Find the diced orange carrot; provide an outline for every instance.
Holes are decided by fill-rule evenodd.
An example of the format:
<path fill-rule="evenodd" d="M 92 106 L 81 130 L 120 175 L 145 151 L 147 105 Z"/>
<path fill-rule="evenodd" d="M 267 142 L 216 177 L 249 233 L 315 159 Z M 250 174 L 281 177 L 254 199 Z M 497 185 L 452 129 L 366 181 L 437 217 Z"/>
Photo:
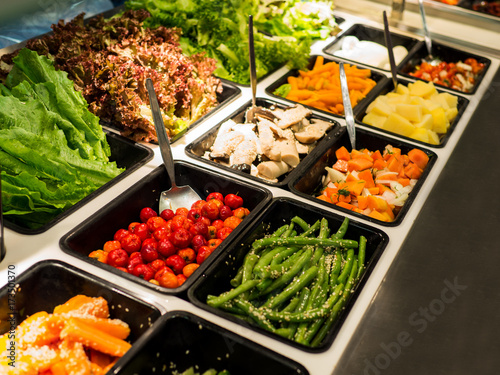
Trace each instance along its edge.
<path fill-rule="evenodd" d="M 390 220 L 388 221 L 394 221 L 395 216 L 393 211 L 391 207 L 388 206 L 387 210 L 384 211 L 383 214 L 387 214 L 388 215 Z"/>
<path fill-rule="evenodd" d="M 358 174 L 358 178 L 363 180 L 366 182 L 365 187 L 367 188 L 374 187 L 375 185 L 371 171 L 368 169 L 361 171 Z"/>
<path fill-rule="evenodd" d="M 96 365 L 102 369 L 109 365 L 113 361 L 114 357 L 109 356 L 108 354 L 105 354 L 96 350 L 91 349 L 90 352 L 90 362 Z"/>
<path fill-rule="evenodd" d="M 362 151 L 356 150 L 354 148 L 351 152 L 351 158 L 354 159 L 359 158 L 363 158 L 369 160 L 373 162 L 373 158 L 368 154 Z"/>
<path fill-rule="evenodd" d="M 411 179 L 419 179 L 422 174 L 422 170 L 414 163 L 410 163 L 410 164 L 406 166 L 404 170 L 407 177 Z"/>
<path fill-rule="evenodd" d="M 359 179 L 360 178 L 356 178 L 353 174 L 349 173 L 347 176 L 345 181 L 347 182 L 358 181 Z"/>
<path fill-rule="evenodd" d="M 319 199 L 329 203 L 332 203 L 331 199 L 330 198 L 330 197 L 324 195 L 321 195 L 317 196 L 317 199 Z"/>
<path fill-rule="evenodd" d="M 123 340 L 110 335 L 96 328 L 70 317 L 61 333 L 61 337 L 69 339 L 75 342 L 80 342 L 85 346 L 113 356 L 121 357 L 130 349 L 131 344 Z"/>
<path fill-rule="evenodd" d="M 340 202 L 336 203 L 337 206 L 345 208 L 349 210 L 354 210 L 355 208 L 356 207 L 351 204 L 341 201 L 338 201 Z"/>
<path fill-rule="evenodd" d="M 327 197 L 331 197 L 330 196 L 338 191 L 338 188 L 326 187 L 323 191 L 323 193 L 322 194 Z"/>
<path fill-rule="evenodd" d="M 74 319 L 108 334 L 121 339 L 126 339 L 130 333 L 130 329 L 128 325 L 124 322 L 120 320 L 113 319 L 86 317 L 76 317 L 75 315 Z"/>
<path fill-rule="evenodd" d="M 375 181 L 376 184 L 382 184 L 385 186 L 389 186 L 390 184 L 390 182 L 385 182 L 381 183 L 380 181 L 397 181 L 398 177 L 398 175 L 391 173 L 382 173 L 378 175 L 377 174 Z"/>
<path fill-rule="evenodd" d="M 367 215 L 373 218 L 381 221 L 388 222 L 388 217 L 379 212 L 375 210 L 372 211 L 369 213 L 371 214 Z"/>
<path fill-rule="evenodd" d="M 403 159 L 403 164 L 404 166 L 409 165 L 407 164 L 411 161 L 410 160 L 407 154 L 405 154 L 401 156 Z"/>
<path fill-rule="evenodd" d="M 357 196 L 361 195 L 362 191 L 364 188 L 366 184 L 367 183 L 363 180 L 355 180 L 357 181 L 353 181 L 347 182 L 346 180 L 347 188 L 351 194 Z"/>
<path fill-rule="evenodd" d="M 408 154 L 409 159 L 414 163 L 421 169 L 423 170 L 427 166 L 429 159 L 428 155 L 423 151 L 415 148 L 409 151 Z"/>
<path fill-rule="evenodd" d="M 330 197 L 332 202 L 332 203 L 336 204 L 339 202 L 344 202 L 349 203 L 351 202 L 351 198 L 350 194 L 345 195 L 343 194 L 335 193 Z"/>
<path fill-rule="evenodd" d="M 373 186 L 375 187 L 367 188 L 370 193 L 370 194 L 374 195 L 378 195 L 380 192 L 380 188 L 377 186 Z"/>
<path fill-rule="evenodd" d="M 377 183 L 376 182 L 376 187 L 380 188 L 379 189 L 379 195 L 382 195 L 384 192 L 389 191 L 387 192 L 392 192 L 392 190 L 387 186 L 383 184 Z"/>
<path fill-rule="evenodd" d="M 374 161 L 377 160 L 383 160 L 383 157 L 380 151 L 381 150 L 378 150 L 374 151 L 371 155 L 371 156 Z"/>
<path fill-rule="evenodd" d="M 54 314 L 59 314 L 79 311 L 84 312 L 97 317 L 104 318 L 109 318 L 109 310 L 107 302 L 104 298 L 100 297 L 91 297 L 83 295 L 77 295 L 70 299 L 65 303 L 54 308 Z"/>
<path fill-rule="evenodd" d="M 367 208 L 368 206 L 368 200 L 367 196 L 358 195 L 357 200 L 359 209 L 363 210 Z"/>
<path fill-rule="evenodd" d="M 410 183 L 410 179 L 406 178 L 398 178 L 397 181 L 404 187 L 409 185 Z"/>
<path fill-rule="evenodd" d="M 387 165 L 386 161 L 383 159 L 375 159 L 373 165 L 373 169 L 379 170 L 383 170 Z"/>
<path fill-rule="evenodd" d="M 371 195 L 367 197 L 368 201 L 368 208 L 381 212 L 386 211 L 388 207 L 387 201 L 381 198 L 376 196 Z"/>
<path fill-rule="evenodd" d="M 348 164 L 347 168 L 349 171 L 353 171 L 353 170 L 357 171 L 361 171 L 372 167 L 373 166 L 373 162 L 367 159 L 363 158 L 355 158 L 347 162 Z"/>
<path fill-rule="evenodd" d="M 351 159 L 351 156 L 348 150 L 343 146 L 338 149 L 337 149 L 335 153 L 337 158 L 338 159 L 347 161 Z"/>
<path fill-rule="evenodd" d="M 348 162 L 344 160 L 340 159 L 338 159 L 336 163 L 332 166 L 332 168 L 342 172 L 347 172 L 348 170 Z"/>
<path fill-rule="evenodd" d="M 403 168 L 404 167 L 403 160 L 400 156 L 394 154 L 392 155 L 391 155 L 387 161 L 387 167 L 390 171 L 399 173 Z"/>

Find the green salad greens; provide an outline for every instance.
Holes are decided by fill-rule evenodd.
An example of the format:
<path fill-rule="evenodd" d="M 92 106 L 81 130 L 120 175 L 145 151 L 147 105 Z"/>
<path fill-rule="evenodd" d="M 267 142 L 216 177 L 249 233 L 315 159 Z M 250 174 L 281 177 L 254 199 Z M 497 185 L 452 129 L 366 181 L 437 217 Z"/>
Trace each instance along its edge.
<path fill-rule="evenodd" d="M 255 28 L 272 34 L 254 33 L 254 40 L 257 78 L 260 78 L 284 65 L 293 68 L 303 69 L 307 66 L 312 42 L 317 39 L 324 38 L 335 30 L 334 18 L 331 12 L 332 7 L 331 2 L 322 2 L 325 6 L 304 8 L 299 0 L 277 1 L 251 0 L 127 0 L 124 5 L 129 9 L 145 9 L 152 15 L 143 22 L 146 26 L 154 28 L 161 26 L 182 28 L 182 37 L 180 41 L 184 53 L 191 54 L 204 52 L 218 62 L 214 74 L 219 77 L 242 84 L 249 84 L 248 31 L 248 16 L 253 13 Z M 330 11 L 326 13 L 328 18 L 324 20 L 325 8 Z M 311 1 L 315 4 L 320 2 Z"/>
<path fill-rule="evenodd" d="M 7 219 L 26 228 L 35 229 L 41 227 L 58 215 L 122 172 L 115 162 L 108 161 L 111 152 L 98 118 L 87 110 L 87 103 L 81 94 L 74 89 L 73 82 L 67 78 L 67 73 L 55 70 L 52 61 L 28 49 L 22 49 L 14 59 L 14 65 L 7 77 L 4 85 L 0 85 L 0 164 L 1 168 L 3 213 Z"/>

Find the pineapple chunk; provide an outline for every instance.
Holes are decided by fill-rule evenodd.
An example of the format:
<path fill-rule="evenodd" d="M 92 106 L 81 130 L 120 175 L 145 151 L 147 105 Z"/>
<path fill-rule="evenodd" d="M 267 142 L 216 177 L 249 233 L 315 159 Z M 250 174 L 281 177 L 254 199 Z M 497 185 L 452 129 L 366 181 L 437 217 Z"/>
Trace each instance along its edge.
<path fill-rule="evenodd" d="M 362 122 L 366 123 L 366 124 L 374 126 L 379 128 L 383 128 L 382 127 L 387 118 L 387 116 L 383 116 L 379 115 L 374 112 L 369 112 L 371 113 L 368 113 L 363 117 Z"/>
<path fill-rule="evenodd" d="M 439 134 L 443 134 L 447 132 L 449 126 L 449 122 L 446 116 L 445 110 L 443 108 L 439 107 L 431 111 L 431 114 L 433 118 L 434 122 L 432 130 Z"/>
<path fill-rule="evenodd" d="M 419 96 L 423 98 L 428 98 L 437 92 L 433 83 L 431 82 L 416 81 L 416 82 L 408 84 L 408 87 L 411 95 Z"/>
<path fill-rule="evenodd" d="M 433 128 L 434 120 L 431 114 L 429 113 L 423 115 L 421 121 L 417 123 L 413 124 L 416 125 L 414 126 L 420 128 L 431 129 Z"/>
<path fill-rule="evenodd" d="M 429 143 L 429 136 L 428 132 L 426 128 L 415 128 L 415 130 L 410 134 L 410 138 L 427 143 Z"/>
<path fill-rule="evenodd" d="M 451 108 L 445 111 L 446 116 L 451 124 L 452 121 L 453 122 L 456 117 L 458 113 L 458 111 L 456 107 L 455 108 Z"/>
<path fill-rule="evenodd" d="M 380 116 L 384 116 L 386 117 L 390 115 L 393 111 L 393 109 L 384 101 L 386 100 L 377 100 L 380 98 L 378 98 L 374 101 L 376 102 L 374 106 L 372 107 L 370 112 L 372 112 Z"/>
<path fill-rule="evenodd" d="M 396 113 L 391 113 L 388 117 L 383 126 L 383 129 L 389 131 L 409 137 L 414 130 L 414 126 L 406 119 L 400 115 Z"/>
<path fill-rule="evenodd" d="M 430 129 L 427 130 L 429 138 L 429 142 L 428 143 L 436 145 L 438 145 L 440 142 L 439 135 L 438 137 L 437 133 Z"/>
<path fill-rule="evenodd" d="M 449 93 L 445 92 L 444 92 L 437 94 L 441 97 L 445 99 L 447 103 L 450 108 L 457 108 L 458 106 L 458 97 Z"/>
<path fill-rule="evenodd" d="M 409 95 L 410 93 L 410 91 L 407 86 L 406 86 L 402 84 L 398 84 L 397 87 L 396 92 L 403 95 Z"/>
<path fill-rule="evenodd" d="M 396 105 L 396 113 L 404 117 L 408 120 L 412 122 L 420 122 L 422 119 L 423 114 L 422 111 L 422 106 L 409 104 L 405 104 L 401 103 Z"/>

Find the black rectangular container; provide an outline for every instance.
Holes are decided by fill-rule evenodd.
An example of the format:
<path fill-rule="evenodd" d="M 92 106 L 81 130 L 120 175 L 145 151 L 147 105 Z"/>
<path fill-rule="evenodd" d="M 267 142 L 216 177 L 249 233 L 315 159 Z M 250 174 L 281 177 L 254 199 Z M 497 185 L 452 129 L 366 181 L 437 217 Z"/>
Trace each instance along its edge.
<path fill-rule="evenodd" d="M 218 371 L 227 370 L 230 374 L 239 375 L 252 375 L 256 374 L 265 375 L 307 375 L 308 371 L 300 364 L 273 351 L 210 322 L 191 313 L 183 311 L 172 311 L 162 316 L 148 333 L 143 336 L 117 363 L 111 371 L 113 374 L 124 375 L 162 373 L 181 373 L 190 368 L 201 374 L 210 369 L 214 369 Z"/>
<path fill-rule="evenodd" d="M 56 306 L 64 303 L 76 295 L 81 294 L 91 297 L 103 297 L 108 303 L 110 314 L 110 318 L 122 320 L 128 324 L 131 331 L 127 341 L 133 343 L 139 339 L 161 315 L 160 309 L 145 302 L 103 279 L 97 277 L 58 260 L 45 260 L 35 264 L 25 271 L 16 276 L 16 269 L 11 264 L 8 268 L 9 279 L 7 284 L 0 289 L 0 335 L 10 330 L 10 323 L 7 319 L 14 313 L 17 325 L 34 313 L 44 311 L 51 313 Z"/>
<path fill-rule="evenodd" d="M 392 132 L 373 126 L 367 124 L 362 121 L 366 114 L 366 110 L 371 102 L 366 102 L 359 108 L 359 112 L 355 116 L 355 121 L 363 125 L 370 127 L 394 136 L 402 138 L 409 141 L 418 143 L 427 146 L 425 147 L 441 148 L 445 146 L 452 133 L 459 121 L 469 102 L 469 100 L 462 96 L 458 95 L 453 92 L 451 94 L 458 97 L 457 109 L 458 113 L 454 120 L 449 127 L 447 133 L 440 135 L 440 143 L 436 145 L 414 139 Z M 387 80 L 384 85 L 381 85 L 373 94 L 372 101 L 376 99 L 380 95 L 384 95 L 395 90 L 392 80 Z M 403 84 L 406 86 L 410 83 L 416 82 L 413 80 L 398 78 L 398 84 Z M 442 90 L 436 85 L 437 93 L 446 92 L 446 90 Z"/>
<path fill-rule="evenodd" d="M 295 69 L 289 71 L 270 85 L 265 89 L 266 93 L 276 98 L 295 104 L 297 102 L 289 100 L 274 93 L 281 85 L 288 83 L 288 77 L 292 76 L 295 77 L 299 76 L 299 70 Z M 371 79 L 375 81 L 376 85 L 372 89 L 358 104 L 353 107 L 353 114 L 356 115 L 359 111 L 359 107 L 364 103 L 369 102 L 373 92 L 375 91 L 378 86 L 384 83 L 388 79 L 385 75 L 379 72 L 371 70 Z M 343 118 L 345 116 L 340 116 L 330 112 L 306 105 L 308 108 L 326 115 Z M 315 55 L 310 57 L 308 66 L 307 66 L 306 70 L 312 70 L 313 67 L 318 56 Z M 342 62 L 342 60 L 334 58 L 324 58 L 324 62 L 325 64 L 333 61 L 337 63 Z M 368 69 L 361 66 L 358 67 L 362 69 Z"/>
<path fill-rule="evenodd" d="M 249 101 L 226 118 L 216 126 L 212 128 L 206 133 L 191 143 L 186 146 L 185 151 L 187 155 L 197 160 L 237 174 L 239 175 L 267 185 L 286 188 L 288 183 L 296 174 L 297 169 L 304 161 L 313 157 L 315 153 L 315 149 L 303 158 L 298 166 L 287 173 L 279 177 L 277 182 L 269 181 L 229 167 L 203 157 L 205 152 L 209 151 L 215 140 L 222 124 L 231 119 L 238 123 L 243 123 L 246 110 L 251 106 L 251 101 Z M 313 113 L 311 118 L 315 119 L 319 119 L 333 123 L 334 125 L 325 135 L 323 138 L 317 141 L 319 145 L 327 138 L 336 133 L 340 127 L 339 123 L 333 120 Z M 256 98 L 256 105 L 266 108 L 276 107 L 279 108 L 286 108 L 287 106 L 271 100 L 260 98 Z"/>
<path fill-rule="evenodd" d="M 480 63 L 485 64 L 485 67 L 477 77 L 474 85 L 470 91 L 468 92 L 461 91 L 435 83 L 435 85 L 455 92 L 459 94 L 471 95 L 475 93 L 491 64 L 491 60 L 487 58 L 457 49 L 437 42 L 432 42 L 432 53 L 434 57 L 448 63 L 456 63 L 460 61 L 464 62 L 468 58 L 474 58 Z M 411 76 L 410 73 L 427 57 L 428 53 L 424 42 L 417 47 L 413 53 L 405 58 L 398 67 L 398 74 L 414 79 L 421 79 Z"/>
<path fill-rule="evenodd" d="M 99 211 L 62 237 L 60 241 L 60 245 L 63 251 L 80 259 L 162 293 L 179 296 L 185 293 L 195 280 L 223 250 L 230 238 L 226 239 L 200 266 L 181 286 L 173 289 L 167 289 L 88 257 L 91 252 L 102 248 L 105 242 L 113 239 L 114 233 L 121 228 L 127 228 L 131 222 L 140 222 L 139 215 L 141 208 L 150 207 L 158 212 L 158 200 L 161 192 L 169 189 L 171 184 L 165 169 L 162 164 Z M 176 182 L 179 186 L 190 185 L 204 199 L 210 192 L 219 192 L 225 195 L 231 193 L 240 195 L 244 200 L 244 207 L 249 209 L 250 213 L 236 229 L 230 234 L 231 238 L 238 234 L 271 200 L 271 192 L 266 189 L 252 185 L 244 181 L 224 176 L 192 164 L 180 161 L 175 161 Z"/>
<path fill-rule="evenodd" d="M 293 217 L 298 216 L 311 225 L 322 217 L 326 218 L 332 231 L 340 227 L 344 218 L 336 213 L 311 206 L 306 203 L 290 198 L 274 198 L 270 206 L 246 228 L 239 236 L 234 239 L 224 252 L 196 282 L 188 292 L 189 301 L 201 308 L 290 345 L 309 352 L 321 352 L 327 350 L 333 341 L 366 281 L 376 264 L 380 256 L 387 245 L 389 238 L 384 232 L 359 222 L 351 220 L 344 238 L 358 240 L 361 234 L 367 238 L 366 257 L 366 270 L 361 276 L 360 280 L 354 288 L 349 300 L 333 325 L 330 331 L 319 346 L 313 348 L 309 346 L 303 345 L 263 329 L 256 325 L 238 318 L 233 315 L 210 306 L 206 302 L 208 295 L 217 295 L 232 288 L 229 281 L 235 276 L 251 246 L 254 241 L 272 233 L 284 224 L 288 224 Z"/>
<path fill-rule="evenodd" d="M 373 27 L 360 24 L 355 24 L 344 32 L 337 38 L 323 49 L 323 53 L 334 56 L 335 52 L 341 50 L 345 37 L 349 36 L 353 36 L 357 38 L 361 41 L 369 41 L 377 43 L 383 46 L 386 44 L 384 30 Z M 406 47 L 409 56 L 421 41 L 404 35 L 391 32 L 391 39 L 394 47 L 397 46 L 401 46 Z M 375 69 L 379 69 L 389 71 L 388 69 L 385 69 L 356 60 L 342 57 L 342 59 L 365 65 Z"/>
<path fill-rule="evenodd" d="M 30 228 L 24 223 L 8 217 L 4 216 L 5 227 L 22 234 L 30 235 L 43 233 L 68 216 L 80 208 L 89 201 L 105 191 L 115 184 L 152 159 L 154 154 L 152 149 L 136 142 L 130 140 L 115 133 L 105 130 L 107 142 L 109 143 L 111 151 L 110 161 L 114 161 L 119 168 L 125 168 L 125 171 L 87 196 L 71 207 L 43 225 L 37 228 Z"/>
<path fill-rule="evenodd" d="M 429 156 L 429 161 L 426 168 L 417 182 L 405 203 L 392 222 L 384 222 L 362 214 L 357 213 L 331 203 L 320 200 L 315 197 L 320 194 L 322 186 L 322 179 L 326 174 L 325 167 L 331 167 L 337 160 L 335 153 L 337 149 L 343 146 L 350 150 L 351 146 L 347 130 L 344 126 L 341 131 L 339 137 L 330 140 L 326 143 L 322 145 L 322 152 L 316 159 L 311 161 L 301 169 L 302 173 L 300 177 L 290 182 L 289 187 L 290 191 L 301 197 L 314 202 L 323 204 L 327 207 L 349 213 L 379 224 L 387 226 L 396 226 L 400 224 L 410 207 L 437 159 L 437 154 L 432 151 L 417 147 L 404 142 L 364 130 L 358 127 L 356 131 L 356 148 L 360 150 L 365 148 L 371 151 L 381 150 L 381 153 L 388 144 L 401 149 L 402 154 L 407 154 L 412 148 L 417 148 L 425 152 Z"/>

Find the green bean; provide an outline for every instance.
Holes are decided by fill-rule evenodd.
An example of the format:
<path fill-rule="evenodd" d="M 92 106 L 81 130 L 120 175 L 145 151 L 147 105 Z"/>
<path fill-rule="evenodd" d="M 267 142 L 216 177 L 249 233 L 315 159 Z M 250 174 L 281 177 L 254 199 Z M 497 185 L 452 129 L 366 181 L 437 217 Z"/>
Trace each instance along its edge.
<path fill-rule="evenodd" d="M 285 312 L 292 312 L 296 309 L 300 302 L 300 297 L 295 297 L 291 299 L 287 306 L 286 306 L 280 311 Z"/>
<path fill-rule="evenodd" d="M 299 323 L 302 322 L 312 321 L 327 315 L 331 309 L 333 305 L 337 302 L 340 297 L 340 293 L 344 288 L 344 284 L 339 284 L 335 289 L 333 293 L 329 296 L 328 300 L 324 303 L 322 307 L 298 313 L 296 312 L 293 313 L 281 312 L 265 308 L 259 309 L 266 318 L 272 321 L 276 321 L 295 322 Z"/>
<path fill-rule="evenodd" d="M 278 264 L 271 264 L 270 266 L 271 276 L 275 273 L 282 273 L 284 272 L 292 266 L 300 257 L 303 253 L 304 252 L 303 247 L 301 250 L 297 250 L 297 251 L 282 262 Z"/>
<path fill-rule="evenodd" d="M 235 276 L 230 280 L 230 285 L 234 287 L 236 287 L 241 284 L 243 275 L 243 267 L 240 267 L 237 272 Z"/>
<path fill-rule="evenodd" d="M 322 218 L 320 222 L 320 232 L 318 236 L 318 238 L 324 239 L 329 237 L 328 236 L 330 231 L 328 224 L 329 226 L 328 220 L 324 218 Z"/>
<path fill-rule="evenodd" d="M 281 236 L 284 232 L 286 232 L 289 227 L 289 226 L 287 223 L 276 230 L 272 235 L 273 236 L 277 237 Z"/>
<path fill-rule="evenodd" d="M 300 293 L 298 299 L 299 297 L 299 303 L 296 308 L 293 312 L 298 313 L 305 311 L 307 305 L 310 298 L 310 289 L 308 288 L 304 288 Z M 290 339 L 292 339 L 298 327 L 298 323 L 290 323 L 286 322 L 282 324 L 288 327 L 291 331 L 291 335 Z"/>
<path fill-rule="evenodd" d="M 293 278 L 296 275 L 301 271 L 308 260 L 310 260 L 312 253 L 312 249 L 307 249 L 292 267 L 278 278 L 274 280 L 272 284 L 267 288 L 261 292 L 261 296 L 267 294 L 289 283 Z"/>
<path fill-rule="evenodd" d="M 294 231 L 294 225 L 293 220 L 289 225 L 287 229 L 281 236 L 282 237 L 287 237 L 291 236 L 291 235 Z"/>
<path fill-rule="evenodd" d="M 341 310 L 345 305 L 351 293 L 353 285 L 356 280 L 357 270 L 357 259 L 354 259 L 350 275 L 346 284 L 342 298 L 334 305 L 330 314 L 314 338 L 311 342 L 311 346 L 315 347 L 319 346 L 330 330 L 337 318 Z"/>
<path fill-rule="evenodd" d="M 324 317 L 308 323 L 305 323 L 306 328 L 302 334 L 301 336 L 297 337 L 296 341 L 304 345 L 308 345 L 313 337 L 314 337 L 326 319 L 326 317 Z M 323 303 L 327 297 L 327 293 L 326 292 L 324 293 L 317 298 L 321 300 L 322 304 Z"/>
<path fill-rule="evenodd" d="M 296 216 L 291 219 L 292 224 L 293 223 L 295 223 L 299 225 L 304 232 L 308 230 L 310 226 L 309 225 L 307 222 L 298 216 Z"/>
<path fill-rule="evenodd" d="M 249 280 L 244 283 L 240 284 L 239 286 L 221 294 L 219 296 L 215 296 L 211 295 L 207 296 L 207 304 L 213 307 L 218 307 L 236 297 L 242 293 L 255 287 L 259 282 L 259 280 Z"/>
<path fill-rule="evenodd" d="M 329 247 L 358 248 L 358 242 L 353 240 L 336 239 L 336 238 L 325 239 L 306 237 L 296 236 L 294 237 L 282 238 L 272 237 L 268 237 L 257 240 L 252 244 L 253 250 L 258 250 L 270 246 L 272 247 L 279 246 L 308 245 Z"/>
<path fill-rule="evenodd" d="M 334 262 L 331 270 L 330 281 L 330 285 L 334 286 L 337 282 L 341 270 L 342 262 L 342 254 L 340 250 L 341 249 L 336 249 Z"/>
<path fill-rule="evenodd" d="M 338 239 L 342 239 L 347 231 L 349 223 L 349 219 L 346 217 L 345 217 L 341 225 L 338 229 L 337 232 L 331 237 L 334 237 Z"/>
<path fill-rule="evenodd" d="M 360 236 L 358 251 L 358 268 L 357 279 L 359 279 L 365 268 L 366 247 L 367 240 L 365 236 Z"/>
<path fill-rule="evenodd" d="M 285 338 L 290 338 L 292 334 L 292 330 L 289 328 L 282 327 L 280 328 L 275 329 L 274 333 L 275 333 Z"/>
<path fill-rule="evenodd" d="M 337 283 L 345 283 L 350 274 L 353 263 L 354 255 L 354 249 L 348 249 L 347 253 L 347 257 L 340 275 L 338 278 Z"/>
<path fill-rule="evenodd" d="M 245 282 L 253 279 L 253 269 L 259 258 L 257 254 L 250 254 L 245 257 L 245 258 L 243 266 L 243 271 L 241 283 L 245 283 Z M 241 294 L 243 298 L 248 298 L 249 291 L 246 291 Z"/>
<path fill-rule="evenodd" d="M 286 301 L 300 290 L 310 284 L 311 282 L 316 276 L 318 272 L 318 267 L 312 266 L 303 274 L 299 277 L 293 280 L 282 292 L 271 298 L 262 306 L 272 309 L 273 308 L 280 305 Z"/>
<path fill-rule="evenodd" d="M 314 224 L 310 226 L 307 230 L 300 234 L 298 237 L 307 237 L 311 235 L 317 231 L 320 227 L 320 222 L 318 219 Z"/>
<path fill-rule="evenodd" d="M 260 280 L 259 284 L 256 285 L 257 290 L 260 291 L 265 290 L 271 283 L 272 285 L 273 279 L 269 278 L 265 278 L 267 279 L 258 279 Z"/>
<path fill-rule="evenodd" d="M 241 308 L 254 322 L 262 328 L 271 332 L 275 332 L 276 328 L 272 324 L 272 323 L 261 314 L 259 309 L 258 309 L 249 302 L 238 298 L 234 300 L 237 307 Z"/>
<path fill-rule="evenodd" d="M 286 250 L 287 248 L 283 246 L 277 246 L 259 258 L 253 269 L 253 273 L 257 275 L 258 277 L 262 278 L 266 278 L 270 276 L 269 265 L 273 259 L 275 257 L 282 251 Z"/>
<path fill-rule="evenodd" d="M 271 267 L 280 264 L 282 261 L 298 251 L 299 251 L 300 247 L 287 247 L 273 258 L 271 262 Z"/>

